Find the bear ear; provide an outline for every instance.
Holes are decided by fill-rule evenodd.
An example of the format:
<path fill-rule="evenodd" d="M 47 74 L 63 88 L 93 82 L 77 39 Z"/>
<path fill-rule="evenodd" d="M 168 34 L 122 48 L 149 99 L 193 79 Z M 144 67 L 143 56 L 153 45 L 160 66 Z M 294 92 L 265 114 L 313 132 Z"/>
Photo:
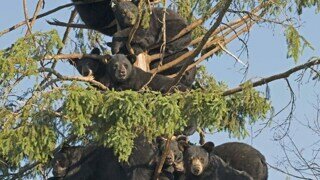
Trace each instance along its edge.
<path fill-rule="evenodd" d="M 176 136 L 176 139 L 175 139 L 177 142 L 182 141 L 188 142 L 188 137 L 184 135 L 180 135 Z"/>
<path fill-rule="evenodd" d="M 101 53 L 100 49 L 95 47 L 90 53 L 91 54 L 100 55 Z"/>
<path fill-rule="evenodd" d="M 137 59 L 136 55 L 132 54 L 128 55 L 127 54 L 127 59 L 132 63 L 130 64 L 134 64 Z"/>
<path fill-rule="evenodd" d="M 211 153 L 213 150 L 215 146 L 213 142 L 206 142 L 206 143 L 202 145 L 203 150 L 204 149 L 209 153 Z"/>
<path fill-rule="evenodd" d="M 187 140 L 181 139 L 176 141 L 178 142 L 178 148 L 182 151 L 183 151 L 189 148 L 190 146 L 190 145 Z"/>
<path fill-rule="evenodd" d="M 162 144 L 167 141 L 166 140 L 164 137 L 159 136 L 156 138 L 156 142 L 161 145 Z"/>
<path fill-rule="evenodd" d="M 104 55 L 105 58 L 101 61 L 106 64 L 112 59 L 112 55 L 108 54 Z"/>

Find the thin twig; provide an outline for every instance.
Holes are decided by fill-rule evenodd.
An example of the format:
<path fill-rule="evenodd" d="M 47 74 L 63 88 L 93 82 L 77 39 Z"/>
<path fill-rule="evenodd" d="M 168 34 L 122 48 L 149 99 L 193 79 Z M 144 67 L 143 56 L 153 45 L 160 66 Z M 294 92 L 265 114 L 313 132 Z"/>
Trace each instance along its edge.
<path fill-rule="evenodd" d="M 246 64 L 243 62 L 237 57 L 225 48 L 223 44 L 222 46 L 222 44 L 218 42 L 218 44 L 223 51 L 224 51 L 232 57 L 238 62 L 244 66 L 244 67 L 248 67 L 247 64 Z"/>

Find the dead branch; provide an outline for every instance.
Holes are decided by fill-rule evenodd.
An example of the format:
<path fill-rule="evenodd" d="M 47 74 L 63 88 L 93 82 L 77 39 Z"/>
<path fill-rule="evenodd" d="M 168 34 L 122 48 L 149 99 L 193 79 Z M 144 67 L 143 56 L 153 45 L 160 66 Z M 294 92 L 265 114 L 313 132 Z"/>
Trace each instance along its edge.
<path fill-rule="evenodd" d="M 48 55 L 43 58 L 43 60 L 48 60 L 52 59 L 56 60 L 61 59 L 72 59 L 74 60 L 84 58 L 90 58 L 95 59 L 102 60 L 106 59 L 109 55 L 103 55 L 87 54 L 79 54 L 75 53 L 73 54 L 66 54 L 52 55 Z"/>
<path fill-rule="evenodd" d="M 301 70 L 306 69 L 313 66 L 318 65 L 320 64 L 320 59 L 315 59 L 303 64 L 290 69 L 282 73 L 281 73 L 264 78 L 261 79 L 252 83 L 253 87 L 255 87 L 263 85 L 276 80 L 287 78 L 292 74 L 296 72 Z M 243 88 L 240 84 L 240 86 L 228 90 L 223 93 L 223 96 L 226 96 L 239 92 L 243 90 Z"/>
<path fill-rule="evenodd" d="M 23 0 L 23 6 L 24 12 L 25 22 L 27 25 L 27 30 L 26 35 L 33 34 L 31 33 L 31 29 L 32 29 L 28 19 L 29 19 L 27 7 L 26 0 Z"/>
<path fill-rule="evenodd" d="M 50 73 L 54 75 L 62 81 L 77 81 L 88 82 L 102 90 L 108 90 L 108 88 L 101 83 L 92 79 L 91 77 L 72 76 L 64 76 L 60 74 L 60 73 L 53 69 L 49 68 L 41 68 L 40 67 L 39 72 L 46 72 Z"/>
<path fill-rule="evenodd" d="M 43 5 L 44 0 L 39 0 L 36 6 L 36 8 L 34 12 L 33 17 L 30 24 L 31 27 L 34 25 L 35 21 L 37 18 L 38 14 L 40 10 Z"/>

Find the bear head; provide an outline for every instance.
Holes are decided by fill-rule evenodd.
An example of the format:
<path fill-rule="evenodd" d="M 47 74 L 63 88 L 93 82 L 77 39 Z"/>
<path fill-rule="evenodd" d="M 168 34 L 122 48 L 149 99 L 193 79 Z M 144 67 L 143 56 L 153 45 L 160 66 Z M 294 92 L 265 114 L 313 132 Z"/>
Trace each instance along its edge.
<path fill-rule="evenodd" d="M 212 142 L 208 142 L 201 146 L 190 145 L 189 143 L 185 142 L 180 142 L 180 147 L 181 145 L 184 149 L 184 155 L 183 153 L 184 158 L 184 162 L 187 174 L 188 172 L 196 176 L 200 176 L 210 164 L 210 153 L 213 151 L 214 147 L 214 143 Z"/>
<path fill-rule="evenodd" d="M 133 2 L 127 1 L 122 1 L 118 2 L 114 2 L 113 6 L 113 10 L 115 17 L 119 24 L 122 30 L 129 27 L 132 27 L 135 23 L 138 16 L 138 8 Z"/>
<path fill-rule="evenodd" d="M 133 64 L 135 61 L 135 56 L 127 55 L 129 56 L 127 56 L 123 54 L 116 54 L 114 55 L 109 57 L 108 60 L 109 58 L 107 65 L 107 70 L 110 77 L 114 82 L 123 82 L 129 79 L 133 71 Z"/>

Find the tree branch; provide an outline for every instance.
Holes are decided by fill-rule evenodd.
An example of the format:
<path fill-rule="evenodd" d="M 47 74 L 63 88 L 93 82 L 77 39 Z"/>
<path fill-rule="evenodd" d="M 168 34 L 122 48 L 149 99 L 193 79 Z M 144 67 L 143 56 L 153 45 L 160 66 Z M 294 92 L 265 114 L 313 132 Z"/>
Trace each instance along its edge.
<path fill-rule="evenodd" d="M 221 23 L 224 16 L 230 6 L 232 2 L 232 0 L 227 0 L 225 1 L 220 1 L 220 3 L 224 3 L 224 5 L 219 14 L 217 18 L 215 23 L 213 25 L 207 32 L 203 38 L 203 39 L 194 51 L 185 61 L 189 62 L 190 61 L 194 59 L 201 51 L 204 46 L 209 39 L 212 33 L 218 28 Z M 188 63 L 185 63 L 180 70 L 177 76 L 172 83 L 170 83 L 168 92 L 170 91 L 172 87 L 176 85 L 181 79 L 184 73 L 188 67 Z"/>
<path fill-rule="evenodd" d="M 96 1 L 85 2 L 81 2 L 69 3 L 58 7 L 41 14 L 40 14 L 35 18 L 37 19 L 39 19 L 46 16 L 56 12 L 62 9 L 75 5 L 86 4 L 90 3 L 104 1 L 102 0 L 94 0 Z M 13 26 L 0 32 L 0 36 L 1 36 L 18 28 L 24 25 L 25 23 L 26 25 L 26 21 L 22 21 Z M 34 17 L 31 18 L 27 20 L 29 21 L 29 22 L 33 20 Z"/>
<path fill-rule="evenodd" d="M 170 145 L 172 138 L 171 136 L 171 138 L 167 138 L 166 141 L 165 148 L 162 154 L 159 162 L 158 162 L 154 173 L 153 180 L 158 180 L 158 178 L 160 174 L 162 171 L 163 165 L 168 154 L 169 153 Z"/>
<path fill-rule="evenodd" d="M 62 51 L 66 43 L 68 35 L 69 35 L 71 28 L 69 27 L 67 27 L 63 36 L 62 40 L 63 46 L 58 50 L 57 55 L 61 54 Z M 71 13 L 70 18 L 69 16 L 69 21 L 67 22 L 72 23 L 77 14 L 77 12 L 75 8 Z M 40 84 L 41 87 L 45 82 L 46 81 L 50 78 L 52 74 L 50 72 Z M 51 69 L 55 69 L 57 62 L 58 61 L 54 61 L 51 67 Z"/>
<path fill-rule="evenodd" d="M 27 25 L 27 30 L 26 35 L 28 35 L 32 34 L 31 29 L 32 29 L 30 23 L 29 22 L 29 18 L 28 14 L 27 10 L 28 12 L 27 7 L 26 0 L 23 0 L 23 6 L 24 12 L 25 22 Z"/>
<path fill-rule="evenodd" d="M 84 24 L 80 24 L 68 23 L 62 22 L 55 19 L 52 21 L 47 21 L 48 24 L 52 25 L 65 27 L 72 28 L 78 28 L 85 29 L 89 29 L 89 27 L 88 26 Z"/>
<path fill-rule="evenodd" d="M 53 69 L 49 68 L 41 68 L 40 67 L 39 72 L 47 72 L 52 74 L 56 76 L 62 81 L 77 81 L 88 82 L 102 90 L 108 90 L 108 88 L 101 83 L 92 79 L 93 78 L 88 77 L 72 76 L 64 76 L 62 75 L 58 72 Z"/>
<path fill-rule="evenodd" d="M 43 60 L 53 59 L 57 60 L 58 59 L 72 59 L 74 60 L 84 58 L 89 58 L 101 60 L 108 59 L 106 58 L 110 55 L 103 55 L 87 54 L 79 54 L 76 53 L 72 54 L 66 54 L 52 55 L 48 55 L 43 58 Z"/>
<path fill-rule="evenodd" d="M 140 24 L 142 17 L 142 6 L 144 1 L 139 1 L 138 8 L 138 18 L 137 18 L 135 23 L 133 27 L 131 29 L 129 34 L 128 39 L 126 43 L 126 46 L 130 54 L 134 54 L 135 53 L 132 47 L 131 46 L 131 41 L 132 41 L 135 34 L 140 25 Z"/>
<path fill-rule="evenodd" d="M 292 74 L 298 71 L 320 64 L 320 58 L 313 60 L 303 64 L 290 69 L 286 71 L 285 72 L 270 76 L 254 82 L 252 82 L 253 87 L 255 87 L 263 85 L 276 80 L 287 78 Z M 223 96 L 226 96 L 239 92 L 243 90 L 243 88 L 240 84 L 240 86 L 228 90 L 223 93 Z"/>

